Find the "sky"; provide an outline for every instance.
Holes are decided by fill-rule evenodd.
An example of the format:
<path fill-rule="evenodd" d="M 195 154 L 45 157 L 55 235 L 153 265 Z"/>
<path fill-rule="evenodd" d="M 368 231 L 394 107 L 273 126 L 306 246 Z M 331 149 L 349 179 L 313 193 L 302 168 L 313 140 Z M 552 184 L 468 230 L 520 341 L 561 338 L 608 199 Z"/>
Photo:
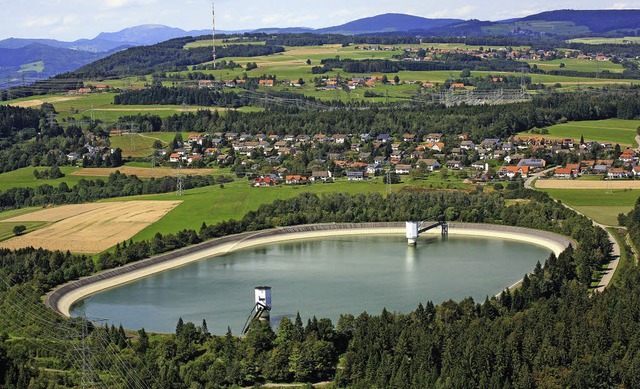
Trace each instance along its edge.
<path fill-rule="evenodd" d="M 267 27 L 303 27 L 320 28 L 338 25 L 361 18 L 387 13 L 401 13 L 430 18 L 449 18 L 491 20 L 499 20 L 520 17 L 554 9 L 640 9 L 640 0 L 535 0 L 525 1 L 503 0 L 450 0 L 444 1 L 418 0 L 278 0 L 215 0 L 216 30 L 243 30 Z M 143 24 L 161 24 L 188 30 L 211 29 L 211 0 L 0 0 L 0 40 L 11 37 L 22 38 L 47 38 L 70 41 L 82 38 L 93 38 L 101 32 L 112 32 Z"/>

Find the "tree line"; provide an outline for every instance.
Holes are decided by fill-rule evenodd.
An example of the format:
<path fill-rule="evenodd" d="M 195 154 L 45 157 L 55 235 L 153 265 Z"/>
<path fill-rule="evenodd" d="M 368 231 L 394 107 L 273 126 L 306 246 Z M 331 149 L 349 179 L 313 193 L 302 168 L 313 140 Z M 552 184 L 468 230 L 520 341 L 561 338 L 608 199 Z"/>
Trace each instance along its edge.
<path fill-rule="evenodd" d="M 160 86 L 156 86 L 148 89 L 136 91 L 126 91 L 114 96 L 114 105 L 182 105 L 215 106 L 235 108 L 251 104 L 252 99 L 238 94 L 234 92 L 229 92 L 214 90 L 206 88 L 164 87 Z"/>
<path fill-rule="evenodd" d="M 486 138 L 500 137 L 505 138 L 533 128 L 544 128 L 566 120 L 577 121 L 607 119 L 611 118 L 632 119 L 640 118 L 640 95 L 637 89 L 623 89 L 604 92 L 592 91 L 569 93 L 550 92 L 538 94 L 529 102 L 505 105 L 481 106 L 453 106 L 429 105 L 429 110 L 422 104 L 401 107 L 373 104 L 367 105 L 368 109 L 337 109 L 329 111 L 305 111 L 292 107 L 269 107 L 265 112 L 245 113 L 229 111 L 222 115 L 206 110 L 177 114 L 164 118 L 155 117 L 155 128 L 160 127 L 163 131 L 214 132 L 257 133 L 306 135 L 343 133 L 356 134 L 366 133 L 376 136 L 382 134 L 401 135 L 408 132 L 422 137 L 435 130 L 449 137 L 465 133 L 469 134 L 472 140 L 479 142 Z"/>
<path fill-rule="evenodd" d="M 325 59 L 321 60 L 322 66 L 316 66 L 312 68 L 312 74 L 322 74 L 333 71 L 336 67 L 347 73 L 396 73 L 400 71 L 424 71 L 447 70 L 461 70 L 466 69 L 480 71 L 506 71 L 517 72 L 523 69 L 529 69 L 529 65 L 525 62 L 520 62 L 511 60 L 495 59 L 482 59 L 475 56 L 464 54 L 451 54 L 439 60 L 423 61 L 417 61 L 377 59 L 367 59 L 361 60 L 334 58 Z"/>
<path fill-rule="evenodd" d="M 185 37 L 170 40 L 150 46 L 137 46 L 114 54 L 108 57 L 92 63 L 72 72 L 61 75 L 53 78 L 99 79 L 109 77 L 119 77 L 151 74 L 157 71 L 179 71 L 186 70 L 188 65 L 195 65 L 212 61 L 212 52 L 210 47 L 200 47 L 184 49 L 188 43 L 194 42 L 199 38 Z M 217 58 L 234 57 L 248 57 L 268 55 L 284 51 L 284 47 L 272 45 L 231 45 L 220 47 L 216 49 Z"/>
<path fill-rule="evenodd" d="M 0 192 L 0 210 L 15 209 L 32 206 L 44 206 L 50 204 L 75 204 L 89 202 L 101 199 L 146 194 L 166 193 L 176 190 L 177 177 L 151 178 L 147 180 L 142 180 L 134 175 L 126 175 L 117 171 L 109 175 L 106 181 L 101 179 L 93 180 L 80 179 L 74 187 L 69 187 L 66 182 L 62 182 L 56 187 L 46 184 L 31 188 L 13 188 Z M 221 175 L 216 177 L 207 175 L 184 175 L 183 180 L 183 188 L 188 189 L 213 185 L 228 182 L 234 179 Z"/>

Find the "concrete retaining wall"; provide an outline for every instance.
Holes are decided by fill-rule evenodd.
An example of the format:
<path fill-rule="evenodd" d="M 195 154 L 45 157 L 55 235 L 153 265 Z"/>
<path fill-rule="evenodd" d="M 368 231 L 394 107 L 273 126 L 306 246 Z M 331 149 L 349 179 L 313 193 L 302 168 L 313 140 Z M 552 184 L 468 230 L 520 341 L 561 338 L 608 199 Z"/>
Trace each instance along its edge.
<path fill-rule="evenodd" d="M 368 234 L 394 234 L 405 235 L 405 222 L 380 222 L 378 223 L 334 223 L 283 227 L 272 229 L 238 234 L 215 239 L 168 253 L 156 256 L 67 283 L 53 290 L 45 296 L 45 304 L 60 315 L 69 316 L 69 309 L 73 303 L 91 294 L 141 278 L 151 274 L 177 267 L 213 255 L 220 255 L 251 246 L 281 241 L 335 235 Z M 576 245 L 575 241 L 560 235 L 544 231 L 510 226 L 464 223 L 449 223 L 449 231 L 450 235 L 459 235 L 493 237 L 525 241 L 547 247 L 557 254 L 570 244 Z M 440 232 L 440 228 L 427 231 L 432 234 Z"/>

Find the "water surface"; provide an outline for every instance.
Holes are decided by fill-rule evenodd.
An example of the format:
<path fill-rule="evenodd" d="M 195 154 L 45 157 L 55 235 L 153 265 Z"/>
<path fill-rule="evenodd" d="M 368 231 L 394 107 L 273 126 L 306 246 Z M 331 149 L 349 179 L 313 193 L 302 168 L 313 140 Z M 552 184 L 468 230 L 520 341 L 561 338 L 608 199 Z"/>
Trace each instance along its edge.
<path fill-rule="evenodd" d="M 430 300 L 437 304 L 449 299 L 458 301 L 469 296 L 480 302 L 518 281 L 526 273 L 531 272 L 538 260 L 543 264 L 551 251 L 540 246 L 498 239 L 458 237 L 421 237 L 417 247 L 408 247 L 404 238 L 397 236 L 348 236 L 290 242 L 258 247 L 200 261 L 139 280 L 89 297 L 73 307 L 72 313 L 77 316 L 84 309 L 89 317 L 107 318 L 116 325 L 122 323 L 125 328 L 161 332 L 173 332 L 179 316 L 198 325 L 206 318 L 210 332 L 223 335 L 229 325 L 235 335 L 239 333 L 253 305 L 254 286 L 271 285 L 273 304 L 272 317 L 276 321 L 283 316 L 292 316 L 299 311 L 305 321 L 309 316 L 330 317 L 335 324 L 341 313 L 359 314 L 364 311 L 377 315 L 385 306 L 389 311 L 411 312 L 420 304 Z"/>

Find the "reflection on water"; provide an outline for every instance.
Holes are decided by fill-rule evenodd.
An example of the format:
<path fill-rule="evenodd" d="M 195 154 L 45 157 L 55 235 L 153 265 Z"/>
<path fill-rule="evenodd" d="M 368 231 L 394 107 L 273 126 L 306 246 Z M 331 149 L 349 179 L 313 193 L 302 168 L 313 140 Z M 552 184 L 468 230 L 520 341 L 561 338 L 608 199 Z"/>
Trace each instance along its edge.
<path fill-rule="evenodd" d="M 126 328 L 135 329 L 143 327 L 149 331 L 172 332 L 179 317 L 199 324 L 205 318 L 212 333 L 224 334 L 229 326 L 238 334 L 253 305 L 253 287 L 260 285 L 272 286 L 273 300 L 272 320 L 277 323 L 282 316 L 293 317 L 299 311 L 305 323 L 310 316 L 329 317 L 335 322 L 341 313 L 359 314 L 364 311 L 377 315 L 384 307 L 391 311 L 409 312 L 429 300 L 438 303 L 451 298 L 457 300 L 470 296 L 480 301 L 512 284 L 534 268 L 536 261 L 544 261 L 550 251 L 537 246 L 501 240 L 452 237 L 444 241 L 439 235 L 420 238 L 417 247 L 409 247 L 403 237 L 373 236 L 348 236 L 285 243 L 259 247 L 201 261 L 112 289 L 90 297 L 75 306 L 73 312 L 78 315 L 83 308 L 91 317 L 106 317 L 116 324 L 122 323 Z"/>

